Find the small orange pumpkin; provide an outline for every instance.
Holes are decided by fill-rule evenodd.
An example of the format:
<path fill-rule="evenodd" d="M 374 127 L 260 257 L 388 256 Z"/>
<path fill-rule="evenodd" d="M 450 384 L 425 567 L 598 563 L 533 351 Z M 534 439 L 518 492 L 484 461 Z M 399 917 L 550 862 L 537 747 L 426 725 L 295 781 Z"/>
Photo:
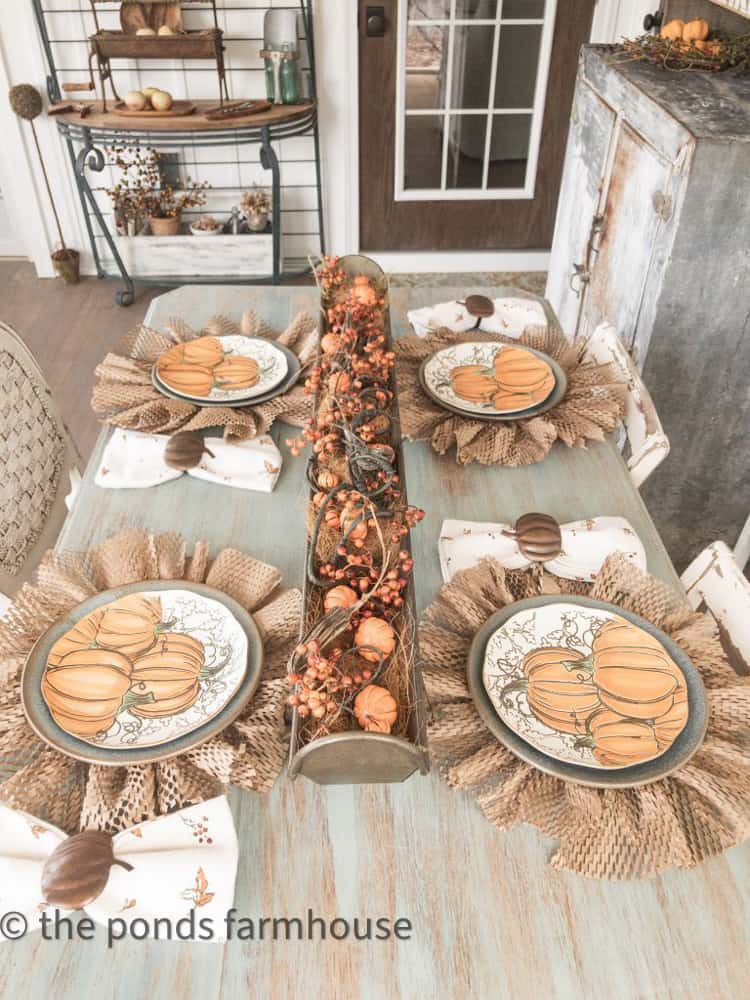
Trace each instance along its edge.
<path fill-rule="evenodd" d="M 140 655 L 153 646 L 162 622 L 162 610 L 161 601 L 157 598 L 148 598 L 141 594 L 135 593 L 122 598 L 106 606 L 99 622 L 96 639 L 98 645 L 116 650 L 132 658 Z"/>
<path fill-rule="evenodd" d="M 368 277 L 364 275 L 359 275 L 354 278 L 351 291 L 351 295 L 359 304 L 370 307 L 375 306 L 378 301 L 378 295 L 376 291 L 372 286 Z"/>
<path fill-rule="evenodd" d="M 344 341 L 339 335 L 332 333 L 327 333 L 321 338 L 320 345 L 321 351 L 325 354 L 329 354 L 336 353 L 342 350 L 344 346 Z"/>
<path fill-rule="evenodd" d="M 213 369 L 215 384 L 219 389 L 231 390 L 249 388 L 257 384 L 260 379 L 260 369 L 257 361 L 253 358 L 236 356 L 238 357 L 227 357 Z"/>
<path fill-rule="evenodd" d="M 702 42 L 706 40 L 710 33 L 710 26 L 707 20 L 701 18 L 697 18 L 685 23 L 681 36 L 683 41 L 690 42 L 700 41 Z"/>
<path fill-rule="evenodd" d="M 335 394 L 342 395 L 346 393 L 350 390 L 352 382 L 350 375 L 346 372 L 342 371 L 337 371 L 330 375 L 328 382 L 328 388 L 330 393 Z"/>
<path fill-rule="evenodd" d="M 651 759 L 659 754 L 659 748 L 653 727 L 641 720 L 626 718 L 604 707 L 590 718 L 588 726 L 591 735 L 589 740 L 584 739 L 578 742 L 579 746 L 590 746 L 596 759 L 605 766 L 616 767 L 632 765 Z"/>
<path fill-rule="evenodd" d="M 196 701 L 200 691 L 199 679 L 205 660 L 205 651 L 201 642 L 193 637 L 182 633 L 164 633 L 159 639 L 155 647 L 134 661 L 132 675 L 132 689 L 135 694 L 144 696 L 153 695 L 153 701 L 144 701 L 129 708 L 131 713 L 145 718 L 158 718 L 172 716 L 187 709 Z"/>
<path fill-rule="evenodd" d="M 543 723 L 556 731 L 574 734 L 583 734 L 588 719 L 601 705 L 596 688 L 587 676 L 570 669 L 568 665 L 575 654 L 571 649 L 563 647 L 541 647 L 526 655 L 523 666 L 525 679 L 513 681 L 503 689 L 502 696 L 513 690 L 525 690 L 529 706 L 534 715 Z"/>
<path fill-rule="evenodd" d="M 398 707 L 396 701 L 387 689 L 374 684 L 370 684 L 358 693 L 354 701 L 354 714 L 363 730 L 370 732 L 390 733 L 393 726 L 398 716 Z"/>
<path fill-rule="evenodd" d="M 660 33 L 660 37 L 674 41 L 678 41 L 682 39 L 685 26 L 685 22 L 680 19 L 672 19 L 662 26 Z"/>
<path fill-rule="evenodd" d="M 480 365 L 455 366 L 450 372 L 451 386 L 454 393 L 460 398 L 474 403 L 489 402 L 498 390 L 498 385 L 487 369 Z"/>
<path fill-rule="evenodd" d="M 189 395 L 203 397 L 209 395 L 213 386 L 213 379 L 212 370 L 206 367 L 189 364 L 177 364 L 172 363 L 158 367 L 158 375 L 166 385 L 175 390 Z"/>
<path fill-rule="evenodd" d="M 71 652 L 83 649 L 95 648 L 97 644 L 97 636 L 98 628 L 104 613 L 104 609 L 100 608 L 81 619 L 59 639 L 53 645 L 48 655 L 48 664 L 52 666 L 59 665 L 64 656 Z"/>
<path fill-rule="evenodd" d="M 330 470 L 322 469 L 317 472 L 317 484 L 322 490 L 329 491 L 338 485 L 340 481 L 340 477 Z"/>
<path fill-rule="evenodd" d="M 335 608 L 348 608 L 355 604 L 359 599 L 359 595 L 351 588 L 345 585 L 339 585 L 327 591 L 324 598 L 324 608 L 327 613 Z"/>
<path fill-rule="evenodd" d="M 74 736 L 91 737 L 108 730 L 112 725 L 131 683 L 132 665 L 128 658 L 115 650 L 98 648 L 84 648 L 71 651 L 63 656 L 55 666 L 48 665 L 42 681 L 42 695 L 53 717 L 60 727 Z"/>
<path fill-rule="evenodd" d="M 396 643 L 396 635 L 392 626 L 385 620 L 374 617 L 364 618 L 356 630 L 354 638 L 354 642 L 357 647 L 373 647 L 359 650 L 359 654 L 362 658 L 371 662 L 378 662 L 380 653 L 384 659 L 393 653 Z"/>

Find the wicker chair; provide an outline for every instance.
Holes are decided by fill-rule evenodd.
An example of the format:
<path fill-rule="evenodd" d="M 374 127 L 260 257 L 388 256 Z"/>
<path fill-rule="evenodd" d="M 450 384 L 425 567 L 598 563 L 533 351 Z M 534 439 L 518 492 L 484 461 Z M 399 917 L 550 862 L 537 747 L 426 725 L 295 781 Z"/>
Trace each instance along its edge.
<path fill-rule="evenodd" d="M 66 501 L 80 480 L 80 457 L 55 404 L 45 379 L 33 356 L 15 331 L 0 322 L 0 614 L 4 611 L 2 596 L 9 597 L 30 577 L 47 549 L 55 544 L 67 512 Z"/>

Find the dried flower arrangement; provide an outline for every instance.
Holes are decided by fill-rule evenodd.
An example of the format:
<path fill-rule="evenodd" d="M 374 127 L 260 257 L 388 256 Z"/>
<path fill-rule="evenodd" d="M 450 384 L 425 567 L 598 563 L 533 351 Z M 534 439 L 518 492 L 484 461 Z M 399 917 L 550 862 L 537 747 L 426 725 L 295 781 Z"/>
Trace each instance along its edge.
<path fill-rule="evenodd" d="M 254 185 L 251 191 L 243 192 L 240 201 L 240 207 L 243 217 L 248 218 L 252 215 L 266 215 L 272 210 L 272 202 L 270 194 L 265 190 L 256 185 Z"/>
<path fill-rule="evenodd" d="M 406 735 L 413 707 L 414 640 L 409 588 L 413 563 L 408 546 L 408 531 L 422 520 L 424 512 L 407 504 L 399 470 L 398 439 L 394 429 L 393 353 L 388 342 L 386 289 L 368 276 L 347 274 L 336 258 L 325 257 L 315 273 L 321 293 L 324 328 L 319 357 L 306 382 L 306 391 L 316 396 L 315 412 L 300 437 L 286 442 L 296 456 L 308 442 L 313 446 L 307 472 L 312 491 L 308 512 L 308 554 L 306 600 L 303 637 L 292 658 L 288 678 L 292 691 L 288 700 L 298 715 L 300 744 L 346 730 Z"/>
<path fill-rule="evenodd" d="M 716 72 L 732 69 L 747 72 L 750 68 L 750 34 L 729 34 L 712 32 L 709 23 L 701 18 L 686 22 L 675 18 L 662 26 L 659 36 L 646 34 L 633 39 L 625 39 L 618 48 L 629 60 L 650 62 L 670 71 L 698 70 Z"/>
<path fill-rule="evenodd" d="M 158 153 L 152 149 L 142 151 L 140 147 L 113 147 L 108 152 L 110 164 L 121 171 L 120 181 L 105 191 L 111 200 L 118 227 L 128 232 L 131 223 L 137 233 L 148 219 L 164 219 L 179 220 L 183 209 L 201 207 L 207 202 L 205 192 L 211 186 L 206 182 L 194 182 L 188 176 L 184 189 L 176 190 L 172 185 L 163 183 Z"/>

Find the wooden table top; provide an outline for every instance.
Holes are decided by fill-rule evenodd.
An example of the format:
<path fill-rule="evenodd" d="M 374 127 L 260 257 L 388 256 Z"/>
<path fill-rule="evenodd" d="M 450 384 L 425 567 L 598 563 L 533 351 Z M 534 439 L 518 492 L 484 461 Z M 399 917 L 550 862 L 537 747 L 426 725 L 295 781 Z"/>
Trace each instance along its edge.
<path fill-rule="evenodd" d="M 315 107 L 311 102 L 295 105 L 274 105 L 266 111 L 221 121 L 205 119 L 204 112 L 209 108 L 217 108 L 217 100 L 198 100 L 189 102 L 197 107 L 193 114 L 168 117 L 140 117 L 120 115 L 113 110 L 116 101 L 108 100 L 108 112 L 101 112 L 101 101 L 78 101 L 74 93 L 60 104 L 75 102 L 90 106 L 93 110 L 83 119 L 79 112 L 69 112 L 52 116 L 59 121 L 91 129 L 108 131 L 119 130 L 130 131 L 169 132 L 213 131 L 277 125 L 293 121 L 308 114 Z"/>
<path fill-rule="evenodd" d="M 234 941 L 224 945 L 126 941 L 108 950 L 101 932 L 93 942 L 41 942 L 38 934 L 6 946 L 0 981 L 3 995 L 20 995 L 33 984 L 34 995 L 171 998 L 174 994 L 206 1000 L 248 994 L 281 1000 L 310 996 L 373 999 L 487 997 L 520 1000 L 622 1000 L 681 997 L 709 1000 L 742 996 L 748 971 L 746 927 L 750 898 L 750 848 L 736 848 L 690 872 L 671 871 L 653 881 L 632 883 L 598 882 L 555 871 L 546 864 L 552 844 L 529 825 L 501 834 L 484 819 L 475 803 L 431 774 L 398 785 L 318 787 L 303 779 L 291 784 L 283 774 L 268 797 L 234 791 L 230 795 L 241 847 L 235 907 L 250 918 L 307 916 L 408 918 L 413 928 L 410 940 L 382 942 L 342 941 Z M 451 458 L 439 459 L 426 444 L 406 444 L 405 458 L 408 498 L 428 511 L 413 535 L 417 603 L 420 611 L 432 600 L 440 584 L 436 539 L 445 517 L 507 521 L 530 509 L 544 510 L 563 520 L 598 514 L 627 516 L 645 544 L 651 571 L 676 586 L 679 580 L 617 450 L 606 442 L 580 451 L 556 445 L 546 462 L 523 469 L 472 466 L 461 470 Z M 280 567 L 289 586 L 301 584 L 304 548 L 301 514 L 305 498 L 304 460 L 287 457 L 276 491 L 271 495 L 247 493 L 185 477 L 153 489 L 104 491 L 92 481 L 108 431 L 103 431 L 60 541 L 61 548 L 82 549 L 133 522 L 157 531 L 180 529 L 189 539 L 208 538 L 213 552 L 230 543 Z M 317 310 L 315 288 L 193 287 L 173 291 L 153 301 L 146 321 L 158 328 L 171 316 L 184 316 L 196 328 L 218 312 L 237 318 L 250 305 L 275 326 L 283 327 L 300 309 Z M 391 299 L 394 334 L 406 330 L 405 309 L 462 296 L 466 288 L 393 288 Z M 289 435 L 284 426 L 273 429 L 277 441 Z M 502 289 L 477 289 L 495 297 Z"/>

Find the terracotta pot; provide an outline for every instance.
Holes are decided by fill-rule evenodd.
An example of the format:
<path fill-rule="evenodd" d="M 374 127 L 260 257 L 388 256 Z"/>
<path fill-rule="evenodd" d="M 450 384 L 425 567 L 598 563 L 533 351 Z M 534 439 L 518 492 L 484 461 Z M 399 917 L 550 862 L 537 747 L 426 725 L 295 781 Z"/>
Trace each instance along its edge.
<path fill-rule="evenodd" d="M 62 248 L 54 251 L 51 255 L 54 270 L 66 285 L 73 285 L 79 283 L 79 274 L 80 256 L 77 251 L 69 248 Z"/>
<path fill-rule="evenodd" d="M 152 235 L 157 236 L 174 236 L 179 235 L 181 224 L 181 215 L 178 215 L 172 218 L 168 218 L 148 217 Z"/>

